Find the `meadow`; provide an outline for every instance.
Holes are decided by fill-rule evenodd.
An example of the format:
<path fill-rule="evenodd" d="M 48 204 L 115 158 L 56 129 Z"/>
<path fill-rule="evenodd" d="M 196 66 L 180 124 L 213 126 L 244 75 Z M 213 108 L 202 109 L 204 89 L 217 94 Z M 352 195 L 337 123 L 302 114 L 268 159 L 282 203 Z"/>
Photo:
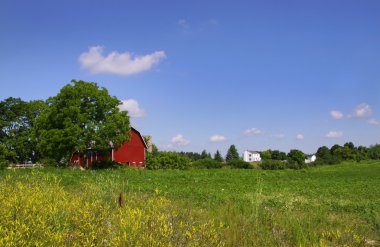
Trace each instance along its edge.
<path fill-rule="evenodd" d="M 279 170 L 275 171 L 228 169 L 202 170 L 144 170 L 130 169 L 108 170 L 87 170 L 54 168 L 6 170 L 0 172 L 0 246 L 215 246 L 380 246 L 380 161 L 362 161 L 361 163 L 349 162 L 333 166 L 324 166 L 300 170 Z M 120 203 L 120 192 L 124 197 Z"/>

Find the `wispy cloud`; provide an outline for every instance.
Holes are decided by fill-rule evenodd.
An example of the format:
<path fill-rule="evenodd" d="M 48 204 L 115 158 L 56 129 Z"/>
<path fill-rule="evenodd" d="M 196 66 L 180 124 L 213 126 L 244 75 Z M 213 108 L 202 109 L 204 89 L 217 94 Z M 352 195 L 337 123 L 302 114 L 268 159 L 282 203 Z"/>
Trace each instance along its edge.
<path fill-rule="evenodd" d="M 190 29 L 190 25 L 188 21 L 185 19 L 180 19 L 179 21 L 178 19 L 177 25 L 182 29 L 186 30 Z"/>
<path fill-rule="evenodd" d="M 287 136 L 286 135 L 281 133 L 282 134 L 275 134 L 271 136 L 275 138 L 278 139 L 283 139 Z"/>
<path fill-rule="evenodd" d="M 209 30 L 219 26 L 219 22 L 215 19 L 212 18 L 212 19 L 207 20 L 201 23 L 200 26 L 200 31 Z"/>
<path fill-rule="evenodd" d="M 194 22 L 190 23 L 190 21 L 184 18 L 177 20 L 177 25 L 182 32 L 186 34 L 194 34 L 201 33 L 205 31 L 211 31 L 219 26 L 219 21 L 213 18 L 209 19 L 199 22 Z"/>
<path fill-rule="evenodd" d="M 354 110 L 354 116 L 360 118 L 368 117 L 372 115 L 372 110 L 369 104 L 365 103 L 361 103 L 363 104 L 359 104 Z"/>
<path fill-rule="evenodd" d="M 343 132 L 341 131 L 329 131 L 326 135 L 327 138 L 339 138 L 343 136 Z"/>
<path fill-rule="evenodd" d="M 179 147 L 188 145 L 191 142 L 186 139 L 185 138 L 182 134 L 178 134 L 171 139 L 171 144 L 170 142 L 169 147 L 173 147 L 175 146 Z"/>
<path fill-rule="evenodd" d="M 333 118 L 337 120 L 341 119 L 345 116 L 344 115 L 342 112 L 334 110 L 333 109 L 330 113 L 330 114 L 332 117 Z"/>
<path fill-rule="evenodd" d="M 255 135 L 259 135 L 263 133 L 260 129 L 256 128 L 252 128 L 248 129 L 244 131 L 244 135 L 249 136 Z"/>
<path fill-rule="evenodd" d="M 380 120 L 379 120 L 372 118 L 373 119 L 369 119 L 368 122 L 367 120 L 368 124 L 373 125 L 380 125 Z"/>
<path fill-rule="evenodd" d="M 221 135 L 214 135 L 210 137 L 209 140 L 211 142 L 221 142 L 226 140 L 226 137 Z"/>
<path fill-rule="evenodd" d="M 139 105 L 138 101 L 134 99 L 129 99 L 125 100 L 122 100 L 122 104 L 118 106 L 121 111 L 128 111 L 129 115 L 132 117 L 137 118 L 145 116 L 145 111 Z"/>
<path fill-rule="evenodd" d="M 90 47 L 88 52 L 82 53 L 79 57 L 79 62 L 82 68 L 89 71 L 94 74 L 101 73 L 108 73 L 122 75 L 126 76 L 141 73 L 149 70 L 156 64 L 166 57 L 165 51 L 156 51 L 151 54 L 143 55 L 134 55 L 129 52 L 120 53 L 116 51 L 114 51 L 103 57 L 103 47 L 99 46 L 93 46 L 95 47 Z"/>
<path fill-rule="evenodd" d="M 303 140 L 304 139 L 304 135 L 302 134 L 297 134 L 296 137 L 297 140 Z"/>

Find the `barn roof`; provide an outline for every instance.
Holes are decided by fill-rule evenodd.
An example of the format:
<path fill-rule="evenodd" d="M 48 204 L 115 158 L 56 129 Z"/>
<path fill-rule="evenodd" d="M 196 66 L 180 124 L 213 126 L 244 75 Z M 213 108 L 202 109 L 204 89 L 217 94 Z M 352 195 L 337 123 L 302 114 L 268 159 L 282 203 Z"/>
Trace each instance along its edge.
<path fill-rule="evenodd" d="M 141 139 L 144 145 L 145 149 L 149 148 L 148 147 L 145 141 L 140 132 L 133 127 L 131 125 L 131 130 L 135 131 L 139 136 Z"/>

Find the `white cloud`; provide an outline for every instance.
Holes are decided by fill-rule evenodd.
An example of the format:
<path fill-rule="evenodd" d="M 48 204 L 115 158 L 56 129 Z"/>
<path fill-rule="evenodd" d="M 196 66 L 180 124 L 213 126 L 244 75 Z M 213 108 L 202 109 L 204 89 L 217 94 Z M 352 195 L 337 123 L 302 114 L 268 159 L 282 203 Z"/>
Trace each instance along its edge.
<path fill-rule="evenodd" d="M 303 140 L 304 139 L 304 135 L 302 134 L 297 134 L 296 137 L 297 140 Z"/>
<path fill-rule="evenodd" d="M 252 128 L 248 129 L 244 131 L 244 135 L 248 136 L 255 135 L 259 135 L 263 133 L 260 129 L 255 128 Z"/>
<path fill-rule="evenodd" d="M 136 118 L 145 116 L 145 112 L 144 109 L 140 108 L 138 101 L 133 99 L 130 99 L 126 100 L 122 100 L 122 104 L 118 106 L 121 111 L 128 111 L 129 115 Z"/>
<path fill-rule="evenodd" d="M 214 135 L 210 137 L 209 140 L 211 142 L 221 142 L 226 140 L 225 136 L 219 135 Z"/>
<path fill-rule="evenodd" d="M 373 125 L 380 125 L 380 120 L 377 120 L 373 118 L 368 120 L 368 124 Z"/>
<path fill-rule="evenodd" d="M 137 74 L 151 69 L 153 65 L 158 64 L 161 60 L 165 58 L 166 56 L 164 51 L 157 51 L 151 54 L 139 56 L 138 55 L 134 55 L 129 52 L 119 53 L 116 51 L 114 51 L 105 56 L 102 55 L 103 47 L 99 46 L 93 46 L 95 47 L 90 47 L 88 52 L 82 53 L 79 57 L 79 62 L 82 68 L 89 71 L 94 74 L 101 73 L 109 73 L 128 76 L 129 75 Z"/>
<path fill-rule="evenodd" d="M 327 133 L 326 136 L 328 138 L 338 138 L 343 136 L 343 132 L 341 131 L 331 131 Z"/>
<path fill-rule="evenodd" d="M 333 111 L 330 112 L 330 114 L 334 119 L 338 120 L 343 118 L 344 116 L 342 112 L 333 110 Z"/>
<path fill-rule="evenodd" d="M 189 144 L 190 143 L 187 139 L 186 140 L 182 134 L 178 134 L 171 139 L 171 144 L 169 146 L 173 147 L 174 146 L 185 146 Z"/>
<path fill-rule="evenodd" d="M 354 116 L 357 117 L 361 118 L 370 116 L 372 114 L 372 110 L 370 106 L 371 105 L 365 104 L 367 103 L 363 103 L 359 105 L 355 108 L 354 112 Z"/>

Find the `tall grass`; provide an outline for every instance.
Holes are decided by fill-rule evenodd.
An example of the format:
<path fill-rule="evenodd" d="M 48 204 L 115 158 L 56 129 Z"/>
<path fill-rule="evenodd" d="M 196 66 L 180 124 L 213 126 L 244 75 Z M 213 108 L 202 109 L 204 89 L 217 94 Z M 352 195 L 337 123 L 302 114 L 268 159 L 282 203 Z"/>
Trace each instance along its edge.
<path fill-rule="evenodd" d="M 187 171 L 169 170 L 159 170 L 155 171 L 127 169 L 123 170 L 111 170 L 83 171 L 68 169 L 43 169 L 37 172 L 24 170 L 6 171 L 0 176 L 0 246 L 10 241 L 4 231 L 18 232 L 23 227 L 14 223 L 12 211 L 21 212 L 30 208 L 22 214 L 25 219 L 36 218 L 37 212 L 45 211 L 45 227 L 50 226 L 49 231 L 41 230 L 28 234 L 34 238 L 20 237 L 15 239 L 30 241 L 36 239 L 54 239 L 55 234 L 61 237 L 63 242 L 71 244 L 118 245 L 166 245 L 185 246 L 189 245 L 268 246 L 380 246 L 380 162 L 372 161 L 359 163 L 348 162 L 342 165 L 321 167 L 303 170 L 260 171 L 252 170 L 191 170 Z M 121 191 L 125 194 L 126 207 L 119 208 L 117 199 Z M 141 222 L 150 222 L 161 227 L 147 227 Z M 23 222 L 29 229 L 31 222 Z M 130 239 L 122 239 L 125 232 Z M 152 242 L 143 242 L 139 239 L 148 239 Z M 46 246 L 52 242 L 40 242 Z M 138 227 L 131 222 L 139 222 Z M 96 238 L 88 238 L 95 233 Z M 111 231 L 107 222 L 111 222 Z M 161 215 L 157 219 L 153 215 Z M 162 231 L 157 229 L 172 229 Z"/>
<path fill-rule="evenodd" d="M 203 219 L 188 212 L 184 213 L 173 201 L 156 193 L 150 195 L 138 193 L 128 193 L 123 201 L 118 202 L 117 194 L 112 193 L 101 182 L 112 186 L 113 182 L 102 176 L 96 178 L 100 183 L 89 183 L 85 181 L 79 181 L 79 186 L 76 190 L 68 189 L 61 185 L 62 178 L 51 173 L 34 172 L 20 176 L 16 174 L 7 175 L 0 181 L 0 246 L 62 246 L 66 245 L 83 246 L 218 246 L 223 244 L 218 225 L 211 220 Z"/>

